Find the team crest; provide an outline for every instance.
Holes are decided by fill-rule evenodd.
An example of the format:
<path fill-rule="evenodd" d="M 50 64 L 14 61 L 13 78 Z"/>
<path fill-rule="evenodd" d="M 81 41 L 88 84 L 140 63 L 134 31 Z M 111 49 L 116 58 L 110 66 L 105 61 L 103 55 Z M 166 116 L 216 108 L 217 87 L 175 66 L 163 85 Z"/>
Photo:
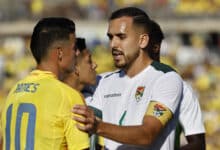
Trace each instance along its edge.
<path fill-rule="evenodd" d="M 167 110 L 163 107 L 163 106 L 159 104 L 155 104 L 154 107 L 154 108 L 153 112 L 154 116 L 159 117 L 163 115 L 165 113 L 163 112 Z"/>
<path fill-rule="evenodd" d="M 139 86 L 136 91 L 135 96 L 137 102 L 139 102 L 141 99 L 143 95 L 145 88 L 144 86 Z"/>

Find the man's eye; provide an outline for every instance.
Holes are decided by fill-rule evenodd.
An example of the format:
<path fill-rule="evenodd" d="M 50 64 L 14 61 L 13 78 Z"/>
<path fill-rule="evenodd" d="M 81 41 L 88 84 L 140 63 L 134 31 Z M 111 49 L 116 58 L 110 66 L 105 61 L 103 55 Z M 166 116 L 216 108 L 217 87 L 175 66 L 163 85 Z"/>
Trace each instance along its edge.
<path fill-rule="evenodd" d="M 113 36 L 109 34 L 107 34 L 108 39 L 111 40 L 112 40 Z"/>
<path fill-rule="evenodd" d="M 92 60 L 90 58 L 88 62 L 91 64 L 92 64 Z"/>
<path fill-rule="evenodd" d="M 121 40 L 126 38 L 126 36 L 124 35 L 120 35 L 119 37 Z"/>
<path fill-rule="evenodd" d="M 73 50 L 75 50 L 76 52 L 77 48 L 76 45 L 75 47 L 74 45 Z"/>

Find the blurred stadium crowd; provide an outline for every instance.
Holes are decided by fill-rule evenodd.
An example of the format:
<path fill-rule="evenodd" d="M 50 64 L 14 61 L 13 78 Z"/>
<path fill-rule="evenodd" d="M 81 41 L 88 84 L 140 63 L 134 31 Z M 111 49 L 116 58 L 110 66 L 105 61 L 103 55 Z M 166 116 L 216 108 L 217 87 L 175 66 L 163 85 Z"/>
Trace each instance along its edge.
<path fill-rule="evenodd" d="M 165 39 L 162 44 L 161 54 L 163 62 L 167 63 L 175 67 L 177 71 L 181 73 L 182 77 L 190 83 L 194 88 L 199 98 L 200 104 L 203 112 L 206 130 L 207 148 L 209 150 L 216 150 L 220 148 L 220 29 L 204 32 L 196 32 L 188 30 L 184 32 L 168 32 L 164 27 L 165 35 Z M 13 24 L 13 22 L 19 20 L 23 21 L 28 20 L 35 21 L 42 17 L 49 16 L 64 16 L 78 20 L 86 20 L 86 22 L 97 20 L 102 20 L 106 21 L 110 12 L 120 7 L 132 5 L 146 10 L 151 16 L 157 20 L 173 18 L 185 21 L 188 19 L 203 19 L 208 17 L 220 21 L 220 0 L 0 0 L 0 25 L 3 23 Z M 4 105 L 4 100 L 9 90 L 16 81 L 23 77 L 34 67 L 35 63 L 31 55 L 29 47 L 30 34 L 10 35 L 5 34 L 0 36 L 0 106 Z M 98 65 L 97 72 L 99 73 L 115 69 L 112 64 L 111 53 L 108 49 L 107 40 L 101 38 L 91 37 L 85 34 L 88 39 L 89 48 L 93 52 L 93 56 Z"/>
<path fill-rule="evenodd" d="M 93 20 L 94 19 L 106 19 L 110 12 L 115 9 L 121 7 L 130 5 L 140 7 L 138 8 L 146 9 L 151 16 L 165 17 L 167 18 L 172 17 L 205 17 L 203 16 L 220 17 L 220 0 L 0 0 L 0 21 L 5 21 L 21 19 L 35 19 L 44 16 L 59 15 L 77 18 Z"/>

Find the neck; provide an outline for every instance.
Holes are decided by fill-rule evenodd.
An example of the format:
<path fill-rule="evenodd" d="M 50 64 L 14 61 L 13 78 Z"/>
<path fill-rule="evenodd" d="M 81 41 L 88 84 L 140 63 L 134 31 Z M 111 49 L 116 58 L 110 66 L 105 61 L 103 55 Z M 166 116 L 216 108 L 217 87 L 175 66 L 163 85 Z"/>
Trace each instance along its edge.
<path fill-rule="evenodd" d="M 79 82 L 76 82 L 78 81 L 73 79 L 72 81 L 66 81 L 64 80 L 65 83 L 72 87 L 72 88 L 78 90 L 76 91 L 81 91 L 82 89 Z"/>
<path fill-rule="evenodd" d="M 59 80 L 59 74 L 58 70 L 56 66 L 53 65 L 55 64 L 48 62 L 41 62 L 41 63 L 37 65 L 36 69 L 42 70 L 43 71 L 47 71 L 52 72 Z"/>
<path fill-rule="evenodd" d="M 126 73 L 129 77 L 133 77 L 142 71 L 148 66 L 152 63 L 152 59 L 150 59 L 142 50 L 142 54 L 139 55 L 137 59 L 135 59 L 133 63 L 131 65 L 124 69 Z"/>
<path fill-rule="evenodd" d="M 68 76 L 68 77 L 64 79 L 64 83 L 65 83 L 70 86 L 74 89 L 79 90 L 77 91 L 81 91 L 84 87 L 83 83 L 82 85 L 80 81 L 79 82 L 79 77 L 74 73 L 72 73 L 72 74 Z"/>
<path fill-rule="evenodd" d="M 82 90 L 84 87 L 77 79 L 75 81 L 74 79 L 70 85 L 73 89 L 75 89 L 79 91 L 83 91 Z"/>

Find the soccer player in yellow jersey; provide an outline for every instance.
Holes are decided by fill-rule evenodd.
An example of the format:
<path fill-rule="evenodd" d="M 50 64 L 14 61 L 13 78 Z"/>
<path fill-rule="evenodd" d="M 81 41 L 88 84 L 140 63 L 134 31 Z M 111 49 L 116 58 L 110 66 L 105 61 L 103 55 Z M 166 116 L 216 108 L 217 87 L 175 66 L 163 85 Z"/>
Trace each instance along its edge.
<path fill-rule="evenodd" d="M 72 150 L 80 150 L 89 148 L 89 138 L 87 134 L 80 131 L 76 128 L 76 122 L 72 120 L 71 108 L 76 104 L 85 104 L 81 96 L 78 92 L 62 82 L 61 82 L 69 73 L 74 71 L 76 54 L 75 43 L 76 39 L 75 34 L 75 23 L 67 18 L 57 18 L 45 18 L 39 21 L 35 27 L 31 39 L 31 51 L 37 63 L 36 71 L 35 69 L 26 77 L 15 85 L 11 90 L 6 101 L 6 104 L 3 110 L 2 115 L 3 143 L 3 148 L 7 150 L 15 150 L 19 149 L 24 150 L 61 150 L 65 149 Z"/>

